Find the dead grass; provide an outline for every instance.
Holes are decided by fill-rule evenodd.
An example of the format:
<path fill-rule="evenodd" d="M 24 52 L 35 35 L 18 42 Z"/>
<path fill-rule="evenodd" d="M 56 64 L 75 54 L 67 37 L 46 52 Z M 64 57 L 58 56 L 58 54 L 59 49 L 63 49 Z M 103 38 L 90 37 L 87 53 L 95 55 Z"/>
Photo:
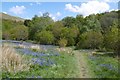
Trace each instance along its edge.
<path fill-rule="evenodd" d="M 60 48 L 56 48 L 57 51 L 66 53 L 72 55 L 73 55 L 73 49 L 69 47 L 62 47 Z"/>
<path fill-rule="evenodd" d="M 8 44 L 3 44 L 2 47 L 2 53 L 0 53 L 1 56 L 2 54 L 2 61 L 1 59 L 2 64 L 1 69 L 4 71 L 12 73 L 16 73 L 20 71 L 24 71 L 29 70 L 29 65 L 26 60 L 24 56 L 22 56 L 19 54 L 17 54 L 17 53 L 13 47 Z"/>

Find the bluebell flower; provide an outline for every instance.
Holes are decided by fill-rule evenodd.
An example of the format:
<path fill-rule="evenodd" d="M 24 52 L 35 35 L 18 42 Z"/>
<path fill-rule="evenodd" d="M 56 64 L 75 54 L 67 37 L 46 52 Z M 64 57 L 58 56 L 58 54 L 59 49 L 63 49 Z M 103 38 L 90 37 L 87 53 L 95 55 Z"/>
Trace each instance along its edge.
<path fill-rule="evenodd" d="M 34 76 L 31 77 L 34 78 Z"/>
<path fill-rule="evenodd" d="M 100 64 L 99 66 L 107 68 L 109 70 L 114 70 L 113 66 L 109 64 Z"/>
<path fill-rule="evenodd" d="M 94 60 L 98 59 L 94 56 L 89 56 L 89 59 Z"/>
<path fill-rule="evenodd" d="M 37 78 L 43 78 L 41 76 L 37 76 Z"/>
<path fill-rule="evenodd" d="M 44 65 L 43 62 L 39 62 L 39 65 L 42 66 Z"/>

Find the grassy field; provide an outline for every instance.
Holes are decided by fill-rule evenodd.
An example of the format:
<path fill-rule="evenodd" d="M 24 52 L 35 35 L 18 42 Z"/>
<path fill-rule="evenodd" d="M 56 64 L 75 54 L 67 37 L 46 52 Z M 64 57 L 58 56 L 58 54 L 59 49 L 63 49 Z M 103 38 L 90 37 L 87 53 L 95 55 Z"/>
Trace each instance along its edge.
<path fill-rule="evenodd" d="M 13 78 L 75 78 L 77 73 L 76 74 L 77 69 L 75 65 L 76 65 L 76 63 L 75 56 L 73 55 L 67 54 L 63 51 L 57 51 L 55 47 L 53 46 L 47 47 L 49 46 L 41 46 L 41 49 L 36 49 L 35 46 L 32 46 L 32 48 L 23 48 L 24 44 L 23 46 L 14 46 L 14 47 L 19 55 L 24 55 L 24 56 L 30 64 L 30 68 L 29 71 L 20 71 L 16 73 L 12 72 L 14 73 L 3 71 L 2 76 L 4 78 L 8 78 L 6 77 Z"/>
<path fill-rule="evenodd" d="M 4 64 L 4 67 L 2 71 L 2 77 L 5 78 L 118 78 L 120 73 L 119 72 L 118 65 L 120 65 L 116 57 L 110 56 L 110 54 L 101 52 L 94 52 L 95 51 L 93 50 L 74 50 L 74 49 L 70 47 L 60 48 L 58 46 L 46 45 L 40 45 L 28 43 L 21 44 L 16 43 L 14 44 L 8 44 L 12 46 L 4 46 L 3 48 L 3 52 L 4 54 L 2 60 L 3 61 L 2 64 Z M 92 54 L 93 52 L 96 54 Z M 6 52 L 7 49 L 7 54 Z"/>
<path fill-rule="evenodd" d="M 89 54 L 91 53 L 86 53 L 82 55 L 85 56 L 85 57 L 90 69 L 92 70 L 92 71 L 91 75 L 93 73 L 95 78 L 118 78 L 120 76 L 119 67 L 117 66 L 120 66 L 120 64 L 117 58 L 115 57 L 110 56 L 111 54 L 112 53 L 108 53 L 102 52 L 103 53 L 99 52 L 95 52 L 97 53 L 94 55 Z"/>

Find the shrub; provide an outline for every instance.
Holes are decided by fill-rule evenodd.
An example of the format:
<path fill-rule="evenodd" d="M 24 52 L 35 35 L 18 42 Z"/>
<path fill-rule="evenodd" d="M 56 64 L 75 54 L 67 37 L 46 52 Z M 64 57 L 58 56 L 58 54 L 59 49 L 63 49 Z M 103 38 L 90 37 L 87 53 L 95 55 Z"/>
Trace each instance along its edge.
<path fill-rule="evenodd" d="M 61 47 L 65 47 L 67 44 L 67 40 L 65 39 L 60 39 L 58 42 L 59 46 Z"/>
<path fill-rule="evenodd" d="M 103 42 L 103 37 L 101 33 L 99 32 L 94 31 L 91 31 L 84 33 L 81 35 L 80 36 L 79 43 L 78 41 L 77 47 L 80 48 L 89 48 L 93 49 L 100 48 Z"/>
<path fill-rule="evenodd" d="M 10 39 L 12 39 L 15 40 L 13 39 L 18 40 L 27 40 L 28 38 L 28 27 L 27 27 L 23 25 L 19 25 L 11 29 L 10 30 Z"/>
<path fill-rule="evenodd" d="M 36 39 L 38 43 L 45 44 L 52 44 L 54 40 L 54 36 L 51 31 L 40 31 L 42 32 L 38 32 L 36 35 Z"/>
<path fill-rule="evenodd" d="M 21 55 L 16 53 L 16 52 L 11 46 L 7 44 L 3 44 L 2 47 L 2 53 L 0 53 L 1 56 L 2 54 L 2 59 L 1 63 L 2 61 L 1 70 L 2 68 L 3 72 L 16 73 L 20 71 L 25 71 L 29 70 L 29 64 L 25 63 L 27 62 L 24 57 L 25 56 L 21 56 Z"/>
<path fill-rule="evenodd" d="M 112 27 L 111 30 L 106 33 L 104 37 L 104 47 L 105 47 L 107 51 L 116 51 L 118 44 L 119 46 L 118 41 L 119 40 L 118 33 L 118 28 L 116 27 Z"/>
<path fill-rule="evenodd" d="M 76 42 L 75 40 L 77 37 L 79 33 L 79 31 L 77 27 L 75 26 L 74 26 L 70 28 L 65 27 L 61 29 L 60 36 L 60 38 L 63 38 L 67 40 L 67 46 L 74 46 Z"/>
<path fill-rule="evenodd" d="M 67 41 L 67 46 L 74 46 L 75 45 L 75 41 L 74 38 L 70 37 L 72 38 L 67 39 L 68 43 Z"/>

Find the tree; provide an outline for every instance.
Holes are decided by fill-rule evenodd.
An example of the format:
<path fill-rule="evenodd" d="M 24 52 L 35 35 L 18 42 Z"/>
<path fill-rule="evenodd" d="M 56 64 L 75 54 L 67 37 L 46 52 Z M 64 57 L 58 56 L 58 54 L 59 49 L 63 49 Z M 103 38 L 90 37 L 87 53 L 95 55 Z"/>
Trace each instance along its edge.
<path fill-rule="evenodd" d="M 67 36 L 68 43 L 67 46 L 74 46 L 77 42 L 77 38 L 79 34 L 79 30 L 78 27 L 74 26 L 72 26 L 72 27 L 68 29 L 68 33 L 69 32 Z"/>
<path fill-rule="evenodd" d="M 99 21 L 99 19 L 98 21 L 95 15 L 88 15 L 90 16 L 86 17 L 86 26 L 88 27 L 88 31 L 91 30 L 98 31 L 96 32 L 101 32 L 102 30 L 101 25 Z"/>
<path fill-rule="evenodd" d="M 45 15 L 40 17 L 37 16 L 37 15 L 33 17 L 32 22 L 31 20 L 32 24 L 32 25 L 29 29 L 29 39 L 34 40 L 35 38 L 35 33 L 38 32 L 43 31 L 41 30 L 46 30 L 46 29 L 48 25 L 52 25 L 53 24 L 53 20 L 48 16 L 47 17 L 47 13 L 45 17 Z"/>
<path fill-rule="evenodd" d="M 111 24 L 115 21 L 113 20 L 118 20 L 118 13 L 113 11 L 112 12 L 108 12 L 101 14 L 101 17 L 100 15 L 99 19 L 101 26 L 102 29 L 104 34 L 108 32 L 106 31 L 109 31 L 110 28 L 109 27 L 113 25 Z"/>
<path fill-rule="evenodd" d="M 79 27 L 80 24 L 80 26 L 84 25 L 85 21 L 84 17 L 81 15 L 77 15 L 76 18 L 76 23 Z"/>
<path fill-rule="evenodd" d="M 45 44 L 52 44 L 54 40 L 54 36 L 51 31 L 44 31 L 46 30 L 36 33 L 36 39 L 38 43 Z"/>
<path fill-rule="evenodd" d="M 60 34 L 60 38 L 63 39 L 63 38 L 67 40 L 67 46 L 74 46 L 76 42 L 76 40 L 75 40 L 77 37 L 79 33 L 79 31 L 77 27 L 75 26 L 70 27 L 72 28 L 65 27 L 61 28 Z"/>
<path fill-rule="evenodd" d="M 20 40 L 21 39 L 26 40 L 28 37 L 28 27 L 24 26 L 24 23 L 20 21 L 16 21 L 4 19 L 1 21 L 3 21 L 2 24 L 3 22 L 2 27 L 2 39 L 7 39 L 11 40 L 9 39 L 14 40 L 12 39 L 16 40 Z"/>
<path fill-rule="evenodd" d="M 49 13 L 48 12 L 44 12 L 46 13 L 43 13 L 43 17 L 49 17 Z"/>
<path fill-rule="evenodd" d="M 79 28 L 80 30 L 81 35 L 82 33 L 87 32 L 91 29 L 87 28 L 89 27 L 85 25 L 84 25 Z"/>
<path fill-rule="evenodd" d="M 85 17 L 84 19 L 82 15 L 77 15 L 75 21 L 76 26 L 77 26 L 80 31 L 81 35 L 85 30 L 84 30 L 85 28 L 83 27 L 86 26 L 86 24 Z M 82 28 L 83 28 L 84 28 L 83 30 Z"/>
<path fill-rule="evenodd" d="M 25 26 L 30 27 L 32 26 L 32 24 L 31 20 L 25 20 L 24 23 Z"/>
<path fill-rule="evenodd" d="M 61 31 L 64 27 L 62 22 L 60 21 L 56 21 L 53 26 L 52 31 L 56 39 L 59 40 L 60 38 Z"/>
<path fill-rule="evenodd" d="M 98 48 L 96 49 L 100 48 L 103 42 L 103 37 L 101 33 L 100 32 L 92 31 L 88 31 L 90 32 L 86 32 L 81 35 L 80 36 L 79 41 L 77 45 L 77 48 L 88 48 L 95 49 Z"/>
<path fill-rule="evenodd" d="M 118 24 L 114 22 L 113 21 L 113 25 L 112 25 L 110 30 L 106 32 L 108 33 L 105 34 L 104 40 L 104 44 L 106 45 L 104 45 L 106 49 L 112 51 L 116 51 L 118 44 L 118 38 L 119 40 L 118 35 L 118 26 L 117 28 Z"/>
<path fill-rule="evenodd" d="M 62 19 L 62 20 L 64 27 L 72 27 L 75 23 L 75 18 L 73 17 L 66 17 Z"/>
<path fill-rule="evenodd" d="M 18 40 L 27 40 L 28 38 L 28 28 L 26 26 L 22 25 L 19 25 L 14 28 L 10 30 L 10 33 L 11 39 Z"/>
<path fill-rule="evenodd" d="M 52 31 L 53 30 L 53 26 L 54 24 L 55 23 L 51 24 L 46 27 L 46 31 Z"/>
<path fill-rule="evenodd" d="M 69 29 L 67 27 L 63 27 L 61 30 L 60 34 L 60 38 L 67 38 L 69 34 Z"/>
<path fill-rule="evenodd" d="M 2 34 L 2 39 L 5 40 L 9 40 L 10 39 L 10 35 L 9 31 L 5 30 L 7 31 L 2 32 L 1 30 Z"/>

